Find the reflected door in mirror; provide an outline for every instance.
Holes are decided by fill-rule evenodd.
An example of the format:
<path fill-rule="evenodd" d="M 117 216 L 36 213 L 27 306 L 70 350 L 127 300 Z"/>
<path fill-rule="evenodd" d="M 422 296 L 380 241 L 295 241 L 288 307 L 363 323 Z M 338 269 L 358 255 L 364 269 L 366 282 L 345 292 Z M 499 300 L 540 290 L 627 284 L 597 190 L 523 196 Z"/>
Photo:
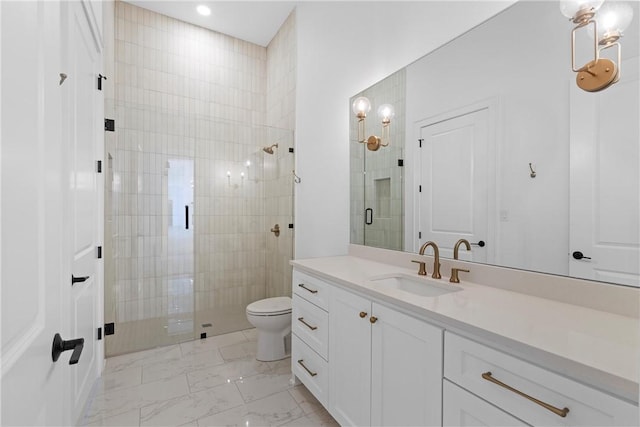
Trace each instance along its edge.
<path fill-rule="evenodd" d="M 448 116 L 439 116 L 434 119 L 428 119 L 419 125 L 422 144 L 419 153 L 421 163 L 418 195 L 420 243 L 432 240 L 439 244 L 441 257 L 453 258 L 453 247 L 458 239 L 465 238 L 471 242 L 492 241 L 488 237 L 488 186 L 487 153 L 489 141 L 488 128 L 488 108 L 471 107 L 459 110 Z M 487 262 L 487 247 L 474 246 L 471 252 L 461 252 L 460 259 Z"/>

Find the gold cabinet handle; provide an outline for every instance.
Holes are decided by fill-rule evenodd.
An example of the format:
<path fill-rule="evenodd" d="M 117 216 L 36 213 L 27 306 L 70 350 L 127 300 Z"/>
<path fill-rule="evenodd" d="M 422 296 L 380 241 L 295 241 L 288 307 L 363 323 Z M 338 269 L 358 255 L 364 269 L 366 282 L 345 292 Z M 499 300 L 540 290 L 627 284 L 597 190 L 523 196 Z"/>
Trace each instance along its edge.
<path fill-rule="evenodd" d="M 313 377 L 317 375 L 317 373 L 313 372 L 306 367 L 303 362 L 303 359 L 301 359 L 297 361 L 309 374 L 310 375 Z"/>
<path fill-rule="evenodd" d="M 315 294 L 319 291 L 311 289 L 306 287 L 304 284 L 300 283 L 298 286 L 308 291 L 313 294 Z"/>
<path fill-rule="evenodd" d="M 482 378 L 493 383 L 498 385 L 523 397 L 541 406 L 559 416 L 565 418 L 570 411 L 567 407 L 560 409 L 530 396 L 492 377 L 492 372 L 486 372 L 482 374 Z"/>
<path fill-rule="evenodd" d="M 312 326 L 306 322 L 305 322 L 303 317 L 299 317 L 298 320 L 310 329 L 312 330 L 316 330 L 317 328 L 316 326 Z"/>
<path fill-rule="evenodd" d="M 379 319 L 377 317 L 373 316 L 371 316 L 369 320 L 371 324 L 377 323 L 375 322 Z"/>
<path fill-rule="evenodd" d="M 359 314 L 360 318 L 364 318 L 366 317 L 368 313 L 363 311 L 362 310 Z"/>

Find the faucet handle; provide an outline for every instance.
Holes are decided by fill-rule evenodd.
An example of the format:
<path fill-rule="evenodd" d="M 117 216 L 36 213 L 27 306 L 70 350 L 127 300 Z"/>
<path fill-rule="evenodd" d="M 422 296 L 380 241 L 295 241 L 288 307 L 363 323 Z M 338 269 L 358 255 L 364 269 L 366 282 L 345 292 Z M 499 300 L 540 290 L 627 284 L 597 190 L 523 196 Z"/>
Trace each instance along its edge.
<path fill-rule="evenodd" d="M 454 283 L 460 283 L 458 272 L 470 272 L 468 269 L 456 268 L 455 267 L 451 269 L 451 276 L 449 282 Z"/>
<path fill-rule="evenodd" d="M 423 261 L 415 260 L 410 261 L 419 264 L 419 268 L 418 275 L 425 276 L 427 275 L 426 268 L 426 263 Z"/>

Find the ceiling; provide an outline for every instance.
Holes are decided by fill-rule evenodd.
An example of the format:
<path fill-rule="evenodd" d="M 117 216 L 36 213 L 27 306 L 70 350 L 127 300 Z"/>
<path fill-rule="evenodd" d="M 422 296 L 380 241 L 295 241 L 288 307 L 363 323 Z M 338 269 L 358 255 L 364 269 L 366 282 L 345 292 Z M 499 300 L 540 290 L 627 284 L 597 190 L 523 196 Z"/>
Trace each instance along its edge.
<path fill-rule="evenodd" d="M 222 33 L 263 46 L 267 46 L 295 6 L 296 2 L 292 1 L 194 1 L 188 0 L 176 1 L 154 0 L 126 0 L 126 2 L 155 12 Z M 196 12 L 197 5 L 207 5 L 211 10 L 211 14 L 207 16 L 202 16 Z"/>

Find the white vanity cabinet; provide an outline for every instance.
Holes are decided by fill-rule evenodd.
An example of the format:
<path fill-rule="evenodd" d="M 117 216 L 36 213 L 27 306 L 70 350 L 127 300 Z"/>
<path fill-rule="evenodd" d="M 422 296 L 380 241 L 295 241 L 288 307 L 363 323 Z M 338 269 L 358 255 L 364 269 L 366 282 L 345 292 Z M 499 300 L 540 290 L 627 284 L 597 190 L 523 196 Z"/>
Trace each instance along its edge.
<path fill-rule="evenodd" d="M 292 371 L 320 401 L 341 425 L 373 426 L 515 426 L 520 425 L 543 426 L 639 426 L 638 405 L 581 383 L 575 379 L 556 373 L 557 367 L 537 363 L 525 353 L 508 354 L 483 341 L 476 335 L 452 326 L 444 319 L 438 327 L 408 310 L 394 304 L 395 299 L 370 297 L 371 290 L 360 293 L 348 287 L 294 269 Z"/>
<path fill-rule="evenodd" d="M 429 426 L 441 424 L 442 330 L 429 324 L 350 292 L 337 288 L 331 290 L 329 324 L 329 359 L 330 363 L 329 390 L 329 411 L 341 425 L 377 425 Z"/>
<path fill-rule="evenodd" d="M 327 406 L 329 367 L 327 359 L 328 353 L 328 308 L 330 285 L 318 278 L 294 270 L 293 277 L 292 320 L 292 372 L 324 406 Z"/>

